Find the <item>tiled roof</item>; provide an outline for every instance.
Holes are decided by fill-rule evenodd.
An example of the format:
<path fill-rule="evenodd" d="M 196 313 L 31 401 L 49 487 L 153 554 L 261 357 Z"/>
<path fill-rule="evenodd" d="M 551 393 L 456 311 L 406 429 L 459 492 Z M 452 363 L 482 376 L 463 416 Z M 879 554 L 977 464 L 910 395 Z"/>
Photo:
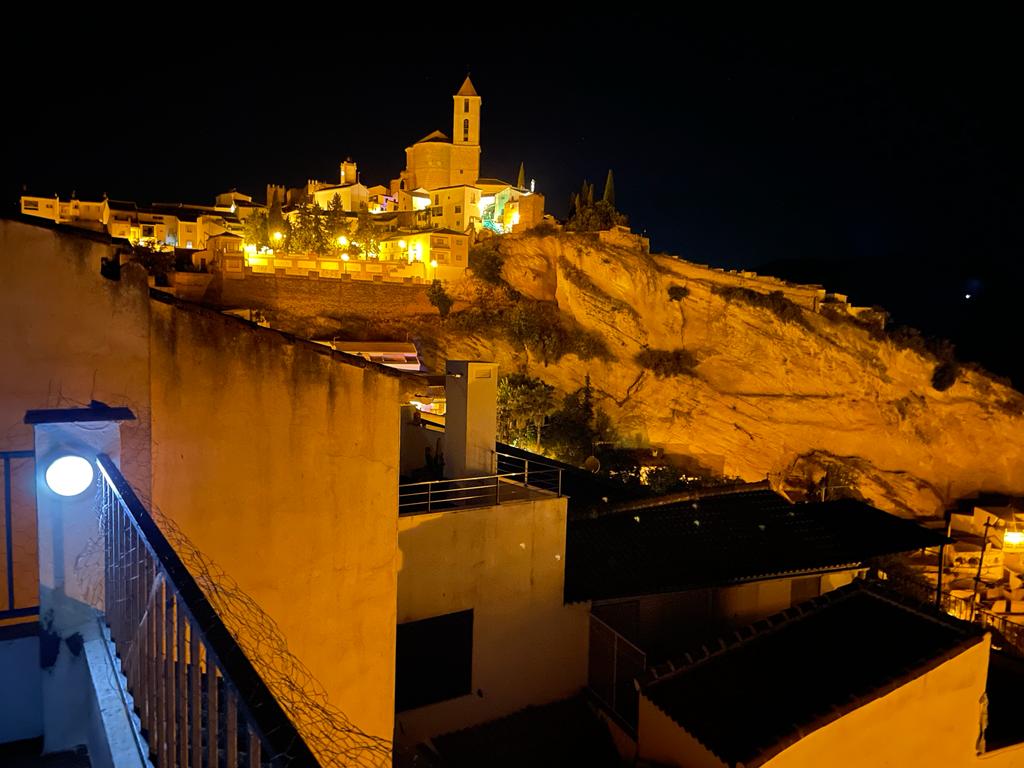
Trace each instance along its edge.
<path fill-rule="evenodd" d="M 617 768 L 621 763 L 607 728 L 580 696 L 572 699 L 537 707 L 530 707 L 494 721 L 433 738 L 432 742 L 440 755 L 440 764 L 448 768 L 484 766 L 495 768 L 530 766 L 534 768 L 561 768 L 565 766 L 587 766 L 591 768 Z"/>
<path fill-rule="evenodd" d="M 938 613 L 927 607 L 855 583 L 753 625 L 721 641 L 709 654 L 672 669 L 667 665 L 649 671 L 641 681 L 641 694 L 729 766 L 757 767 L 811 732 L 920 676 L 980 641 L 985 629 Z"/>
<path fill-rule="evenodd" d="M 858 565 L 871 557 L 937 546 L 945 538 L 910 521 L 893 516 L 862 502 L 851 500 L 793 505 L 775 492 L 761 490 L 704 497 L 657 507 L 637 509 L 569 522 L 567 538 L 565 597 L 567 601 L 619 598 L 664 593 Z"/>

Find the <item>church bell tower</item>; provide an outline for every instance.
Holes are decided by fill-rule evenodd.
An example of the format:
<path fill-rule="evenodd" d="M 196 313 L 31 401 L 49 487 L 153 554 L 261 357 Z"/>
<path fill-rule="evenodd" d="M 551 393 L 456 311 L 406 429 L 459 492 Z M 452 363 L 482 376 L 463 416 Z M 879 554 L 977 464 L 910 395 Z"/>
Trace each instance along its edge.
<path fill-rule="evenodd" d="M 477 93 L 468 75 L 457 94 L 453 97 L 454 105 L 452 142 L 456 145 L 471 145 L 480 146 L 480 116 L 482 99 Z"/>

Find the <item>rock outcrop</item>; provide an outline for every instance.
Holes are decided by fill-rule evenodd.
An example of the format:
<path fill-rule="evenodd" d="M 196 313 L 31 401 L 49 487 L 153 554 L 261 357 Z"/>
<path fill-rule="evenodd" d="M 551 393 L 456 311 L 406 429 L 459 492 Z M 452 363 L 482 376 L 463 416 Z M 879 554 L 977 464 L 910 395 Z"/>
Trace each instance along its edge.
<path fill-rule="evenodd" d="M 1024 396 L 978 369 L 961 367 L 955 382 L 941 392 L 931 384 L 937 361 L 925 353 L 897 345 L 841 313 L 821 313 L 824 291 L 749 274 L 728 272 L 606 244 L 585 236 L 509 236 L 501 239 L 505 279 L 525 297 L 556 303 L 561 312 L 604 339 L 614 359 L 584 361 L 571 354 L 545 366 L 526 351 L 482 332 L 468 333 L 441 328 L 429 346 L 440 357 L 476 357 L 498 361 L 504 370 L 524 370 L 568 392 L 578 388 L 588 372 L 603 407 L 626 440 L 663 447 L 668 455 L 695 461 L 717 472 L 794 487 L 806 486 L 837 465 L 863 495 L 882 507 L 906 515 L 933 515 L 951 500 L 981 490 L 1024 494 Z M 635 360 L 643 349 L 672 351 L 683 348 L 697 359 L 692 370 L 661 378 Z M 772 302 L 751 301 L 750 291 L 765 295 L 781 291 Z"/>

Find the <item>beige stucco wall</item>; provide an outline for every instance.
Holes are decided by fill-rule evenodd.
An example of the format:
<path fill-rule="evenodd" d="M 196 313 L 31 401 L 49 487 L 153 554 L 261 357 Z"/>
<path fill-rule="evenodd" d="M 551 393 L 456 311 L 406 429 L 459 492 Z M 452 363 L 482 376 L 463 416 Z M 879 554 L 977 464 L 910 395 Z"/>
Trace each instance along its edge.
<path fill-rule="evenodd" d="M 575 693 L 586 683 L 587 605 L 563 605 L 566 499 L 552 497 L 534 501 L 511 503 L 480 509 L 399 518 L 398 619 L 400 623 L 473 608 L 474 614 L 472 694 L 398 714 L 395 740 L 413 743 L 433 735 L 490 720 L 529 705 L 550 702 Z"/>
<path fill-rule="evenodd" d="M 981 725 L 981 700 L 985 690 L 990 644 L 987 637 L 954 658 L 890 693 L 813 732 L 766 763 L 766 768 L 804 768 L 827 765 L 837 768 L 869 766 L 971 766 L 977 763 L 976 746 Z"/>
<path fill-rule="evenodd" d="M 152 326 L 154 507 L 173 520 L 205 555 L 215 561 L 277 622 L 290 647 L 326 689 L 331 702 L 365 732 L 388 739 L 392 736 L 396 611 L 396 519 L 399 446 L 399 380 L 370 365 L 364 368 L 342 363 L 310 345 L 201 310 L 183 310 L 154 301 Z"/>
<path fill-rule="evenodd" d="M 767 768 L 862 768 L 866 766 L 940 766 L 950 768 L 978 765 L 976 747 L 981 721 L 981 701 L 985 688 L 990 643 L 987 636 L 961 654 L 891 692 L 814 731 L 763 764 Z M 714 768 L 724 764 L 643 696 L 640 704 L 639 749 L 641 757 L 687 768 Z M 988 759 L 983 765 L 1005 765 Z"/>
<path fill-rule="evenodd" d="M 32 450 L 33 429 L 22 422 L 28 409 L 83 407 L 93 399 L 132 409 L 138 420 L 122 424 L 123 470 L 131 482 L 145 493 L 149 487 L 149 364 L 147 323 L 149 311 L 145 274 L 136 269 L 123 269 L 120 282 L 100 276 L 101 259 L 116 255 L 115 247 L 97 240 L 10 220 L 0 220 L 0 446 L 0 450 Z M 39 604 L 34 477 L 30 460 L 17 460 L 12 465 L 13 537 L 15 608 Z M 4 539 L 0 517 L 0 607 L 7 608 Z"/>

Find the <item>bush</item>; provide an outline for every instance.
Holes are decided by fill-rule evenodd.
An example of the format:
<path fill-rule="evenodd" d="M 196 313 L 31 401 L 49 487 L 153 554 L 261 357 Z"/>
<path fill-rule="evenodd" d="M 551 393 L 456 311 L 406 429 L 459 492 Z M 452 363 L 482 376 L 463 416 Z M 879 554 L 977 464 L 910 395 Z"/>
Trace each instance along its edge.
<path fill-rule="evenodd" d="M 437 308 L 441 317 L 443 318 L 447 317 L 454 302 L 452 298 L 448 295 L 441 281 L 434 279 L 428 288 L 426 293 L 427 297 L 431 304 Z"/>
<path fill-rule="evenodd" d="M 541 222 L 522 233 L 526 236 L 531 236 L 540 237 L 558 234 L 559 228 L 551 222 L 543 219 Z"/>
<path fill-rule="evenodd" d="M 686 286 L 672 285 L 668 289 L 668 296 L 670 301 L 680 301 L 689 295 L 689 290 Z"/>
<path fill-rule="evenodd" d="M 661 350 L 645 348 L 634 356 L 635 362 L 643 368 L 649 370 L 659 378 L 665 378 L 675 376 L 697 376 L 696 369 L 698 361 L 694 355 L 686 349 L 680 348 L 673 350 Z"/>
<path fill-rule="evenodd" d="M 931 381 L 932 387 L 938 391 L 946 391 L 956 382 L 959 372 L 959 364 L 954 360 L 949 360 L 938 364 L 934 370 Z"/>
<path fill-rule="evenodd" d="M 477 278 L 493 285 L 499 285 L 503 284 L 502 271 L 504 258 L 495 247 L 488 245 L 479 245 L 470 249 L 469 258 L 469 267 Z"/>
<path fill-rule="evenodd" d="M 735 300 L 756 307 L 766 309 L 774 314 L 781 320 L 801 325 L 808 328 L 810 327 L 799 305 L 787 298 L 782 291 L 774 291 L 768 294 L 737 286 L 715 286 L 711 287 L 713 293 L 722 297 L 727 301 Z"/>

